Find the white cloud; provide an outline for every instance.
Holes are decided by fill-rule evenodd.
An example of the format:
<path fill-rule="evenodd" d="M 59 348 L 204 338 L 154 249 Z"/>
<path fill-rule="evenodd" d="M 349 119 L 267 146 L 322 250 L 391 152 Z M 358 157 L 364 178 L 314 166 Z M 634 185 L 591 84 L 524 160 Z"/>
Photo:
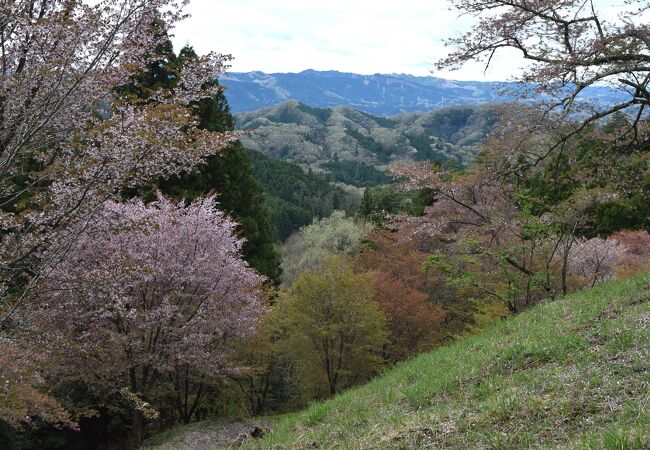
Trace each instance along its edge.
<path fill-rule="evenodd" d="M 442 41 L 467 27 L 467 23 L 448 10 L 445 0 L 424 1 L 420 0 L 329 0 L 325 2 L 304 0 L 191 0 L 189 8 L 191 17 L 176 28 L 174 42 L 177 47 L 190 43 L 200 53 L 214 51 L 233 54 L 232 71 L 298 72 L 306 69 L 346 71 L 360 73 L 407 73 L 421 75 L 430 75 L 435 60 L 446 53 Z M 482 72 L 471 69 L 451 74 L 454 78 L 483 79 Z M 485 79 L 504 79 L 510 72 L 501 65 L 498 70 L 491 70 Z"/>
<path fill-rule="evenodd" d="M 456 12 L 449 11 L 447 0 L 329 0 L 325 1 L 303 0 L 191 0 L 189 10 L 192 16 L 176 28 L 174 42 L 177 47 L 190 43 L 200 53 L 215 51 L 234 55 L 231 71 L 299 72 L 306 69 L 347 71 L 366 74 L 377 73 L 406 73 L 418 75 L 430 75 L 435 61 L 447 53 L 442 40 L 452 37 L 469 28 L 471 22 L 466 18 L 458 18 Z M 484 75 L 482 66 L 469 64 L 459 71 L 449 73 L 433 72 L 436 76 L 469 80 L 506 80 L 519 71 L 522 61 L 519 54 L 503 52 L 497 54 L 488 72 Z M 613 4 L 613 0 L 602 0 L 605 5 Z"/>

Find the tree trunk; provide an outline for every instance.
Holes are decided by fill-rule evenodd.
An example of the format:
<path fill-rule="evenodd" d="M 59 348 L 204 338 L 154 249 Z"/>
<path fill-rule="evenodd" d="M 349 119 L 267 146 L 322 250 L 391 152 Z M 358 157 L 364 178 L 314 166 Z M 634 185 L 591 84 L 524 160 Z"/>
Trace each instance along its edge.
<path fill-rule="evenodd" d="M 132 412 L 132 437 L 131 439 L 134 445 L 134 448 L 139 448 L 142 446 L 144 439 L 143 419 L 143 415 L 141 411 L 135 408 Z"/>

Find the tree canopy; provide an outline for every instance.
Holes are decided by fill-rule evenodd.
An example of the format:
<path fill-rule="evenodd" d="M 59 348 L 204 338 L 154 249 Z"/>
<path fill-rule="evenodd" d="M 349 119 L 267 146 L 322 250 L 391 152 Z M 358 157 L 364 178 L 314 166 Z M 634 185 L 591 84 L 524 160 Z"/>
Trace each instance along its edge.
<path fill-rule="evenodd" d="M 240 259 L 242 241 L 235 236 L 236 223 L 217 210 L 213 197 L 189 205 L 175 204 L 161 196 L 147 206 L 137 199 L 125 204 L 107 202 L 98 220 L 94 221 L 74 243 L 67 257 L 46 276 L 41 290 L 37 316 L 39 325 L 55 339 L 63 366 L 60 371 L 71 370 L 64 378 L 76 377 L 90 384 L 107 383 L 137 401 L 134 411 L 134 433 L 142 433 L 140 419 L 147 411 L 146 403 L 157 407 L 171 391 L 172 404 L 181 419 L 188 422 L 199 405 L 209 379 L 232 371 L 228 357 L 237 338 L 253 334 L 260 315 L 265 309 L 261 301 L 263 279 Z"/>
<path fill-rule="evenodd" d="M 345 387 L 364 380 L 378 371 L 382 364 L 381 351 L 387 340 L 385 318 L 374 301 L 371 275 L 367 274 L 355 274 L 341 257 L 329 257 L 317 269 L 304 271 L 289 289 L 280 295 L 276 306 L 282 311 L 284 327 L 288 343 L 299 367 L 299 375 L 306 390 L 312 390 L 308 394 L 317 398 L 335 394 Z"/>

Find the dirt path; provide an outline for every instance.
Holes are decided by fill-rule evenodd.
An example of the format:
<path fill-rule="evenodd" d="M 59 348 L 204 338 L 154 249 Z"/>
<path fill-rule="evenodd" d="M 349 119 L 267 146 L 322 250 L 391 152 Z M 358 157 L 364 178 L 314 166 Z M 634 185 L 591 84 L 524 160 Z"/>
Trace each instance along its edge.
<path fill-rule="evenodd" d="M 268 428 L 268 422 L 260 420 L 250 420 L 238 421 L 206 421 L 188 425 L 152 438 L 150 443 L 145 443 L 144 449 L 149 450 L 211 450 L 224 449 L 239 444 L 248 439 L 261 436 Z"/>

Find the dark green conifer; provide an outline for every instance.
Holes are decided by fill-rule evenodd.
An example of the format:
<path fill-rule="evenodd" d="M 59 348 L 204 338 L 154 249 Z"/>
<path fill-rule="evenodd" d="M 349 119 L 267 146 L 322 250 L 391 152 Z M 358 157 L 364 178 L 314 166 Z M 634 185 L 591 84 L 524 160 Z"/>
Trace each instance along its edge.
<path fill-rule="evenodd" d="M 146 188 L 139 191 L 139 195 L 150 198 L 156 186 L 167 196 L 188 201 L 212 193 L 216 193 L 220 209 L 229 214 L 239 223 L 240 234 L 245 240 L 243 255 L 252 267 L 275 282 L 279 282 L 280 268 L 280 258 L 274 243 L 267 209 L 264 205 L 265 194 L 261 186 L 254 178 L 250 160 L 240 142 L 235 142 L 219 154 L 211 156 L 201 165 L 195 168 L 192 172 L 156 181 Z M 157 48 L 161 58 L 149 64 L 148 70 L 142 73 L 131 86 L 124 88 L 122 92 L 143 98 L 147 98 L 152 90 L 161 88 L 173 89 L 177 79 L 176 74 L 184 62 L 197 56 L 191 47 L 185 47 L 176 56 L 173 50 L 172 43 L 168 41 Z M 201 129 L 219 132 L 234 130 L 234 122 L 227 100 L 221 91 L 216 97 L 202 99 L 193 106 Z"/>
<path fill-rule="evenodd" d="M 361 215 L 365 218 L 369 218 L 374 212 L 374 208 L 371 193 L 369 188 L 365 188 L 363 198 L 360 208 Z"/>

